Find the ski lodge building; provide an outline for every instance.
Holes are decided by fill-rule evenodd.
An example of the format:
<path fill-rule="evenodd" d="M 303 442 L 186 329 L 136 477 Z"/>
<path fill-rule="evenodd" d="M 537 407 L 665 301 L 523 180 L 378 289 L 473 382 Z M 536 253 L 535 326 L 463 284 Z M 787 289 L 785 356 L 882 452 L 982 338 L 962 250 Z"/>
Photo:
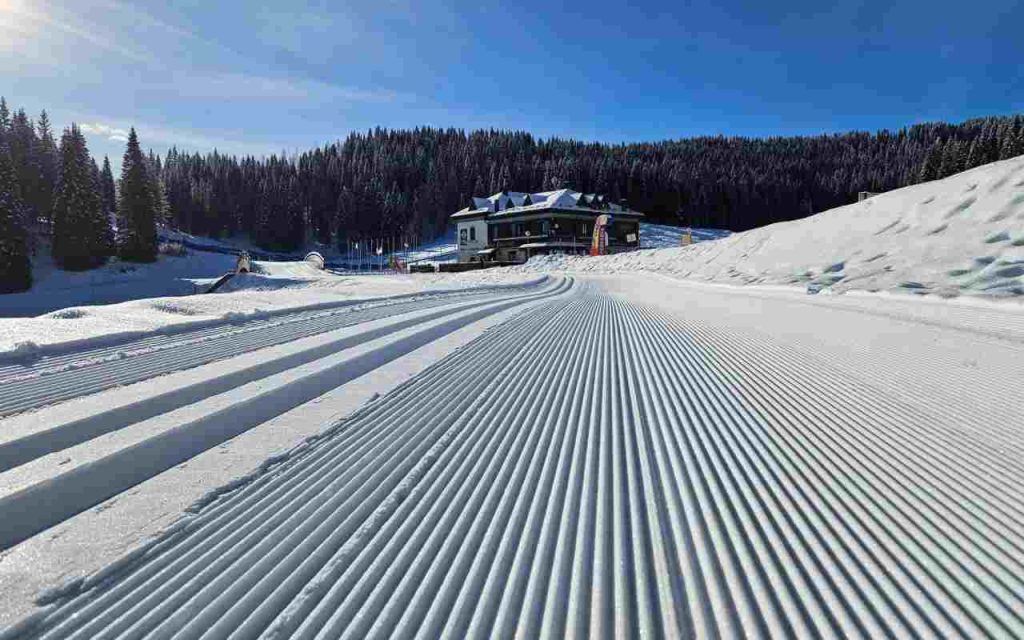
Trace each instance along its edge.
<path fill-rule="evenodd" d="M 614 253 L 638 249 L 640 240 L 639 223 L 643 215 L 622 205 L 609 202 L 603 195 L 587 194 L 563 189 L 555 191 L 532 193 L 502 191 L 486 198 L 473 197 L 471 205 L 449 217 L 457 226 L 458 262 L 496 261 L 501 262 L 524 262 L 534 255 L 556 253 L 585 254 L 590 252 L 595 223 L 601 215 L 611 218 L 607 230 L 607 253 Z"/>

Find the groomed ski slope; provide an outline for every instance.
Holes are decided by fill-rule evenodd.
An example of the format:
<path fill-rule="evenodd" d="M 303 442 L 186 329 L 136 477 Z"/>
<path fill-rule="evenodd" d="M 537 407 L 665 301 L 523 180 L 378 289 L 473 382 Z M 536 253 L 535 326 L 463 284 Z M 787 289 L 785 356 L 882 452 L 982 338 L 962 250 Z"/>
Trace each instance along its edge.
<path fill-rule="evenodd" d="M 171 334 L 157 334 L 144 338 L 127 338 L 107 345 L 41 355 L 35 359 L 0 363 L 0 417 L 79 396 L 224 359 L 240 354 L 375 320 L 451 304 L 460 300 L 475 301 L 493 299 L 496 292 L 517 293 L 536 288 L 544 279 L 536 279 L 526 284 L 429 294 L 401 296 L 387 300 L 344 302 L 313 309 L 282 313 L 271 317 L 241 318 L 236 322 L 229 321 Z"/>
<path fill-rule="evenodd" d="M 107 570 L 43 597 L 44 607 L 3 636 L 56 638 L 427 637 L 1020 637 L 1024 632 L 1024 439 L 1019 428 L 1024 402 L 1014 391 L 1024 375 L 1024 316 L 1019 309 L 896 303 L 733 290 L 624 275 L 581 279 L 500 325 L 226 492 L 198 505 L 169 530 Z"/>
<path fill-rule="evenodd" d="M 7 414 L 32 408 L 37 410 L 5 420 L 0 438 L 0 550 L 12 546 L 213 447 L 465 325 L 508 308 L 562 292 L 572 281 L 543 279 L 527 286 L 380 304 L 328 313 L 287 315 L 280 322 L 208 329 L 167 339 L 153 338 L 123 345 L 112 356 L 110 348 L 84 353 L 79 361 L 69 361 L 67 356 L 45 359 L 34 367 L 5 367 L 0 374 L 8 376 L 0 390 L 0 410 Z M 89 407 L 38 411 L 48 405 L 100 392 L 111 388 L 110 401 Z M 128 393 L 116 393 L 125 384 Z"/>
<path fill-rule="evenodd" d="M 487 271 L 463 274 L 383 274 L 342 276 L 320 271 L 317 277 L 277 276 L 245 274 L 232 278 L 213 295 L 158 297 L 160 290 L 147 291 L 144 286 L 136 287 L 129 302 L 60 308 L 61 295 L 41 293 L 47 306 L 59 309 L 38 317 L 6 317 L 10 295 L 0 296 L 0 362 L 62 351 L 72 351 L 93 344 L 115 342 L 148 334 L 186 331 L 205 325 L 214 325 L 250 319 L 261 320 L 284 313 L 343 306 L 373 299 L 451 292 L 478 287 L 505 286 L 537 280 L 535 274 L 518 277 L 499 277 Z M 296 268 L 313 274 L 303 262 Z M 277 263 L 287 268 L 296 263 Z"/>

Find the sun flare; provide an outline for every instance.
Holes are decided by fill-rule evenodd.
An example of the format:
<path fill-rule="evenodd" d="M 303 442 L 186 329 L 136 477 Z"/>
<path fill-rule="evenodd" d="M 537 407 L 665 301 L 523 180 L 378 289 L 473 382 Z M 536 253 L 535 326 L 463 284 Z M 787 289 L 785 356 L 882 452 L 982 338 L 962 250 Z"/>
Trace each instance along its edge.
<path fill-rule="evenodd" d="M 39 10 L 32 7 L 24 0 L 0 0 L 0 32 L 3 36 L 0 40 L 0 51 L 18 51 L 28 39 L 38 34 L 38 26 L 42 15 Z"/>

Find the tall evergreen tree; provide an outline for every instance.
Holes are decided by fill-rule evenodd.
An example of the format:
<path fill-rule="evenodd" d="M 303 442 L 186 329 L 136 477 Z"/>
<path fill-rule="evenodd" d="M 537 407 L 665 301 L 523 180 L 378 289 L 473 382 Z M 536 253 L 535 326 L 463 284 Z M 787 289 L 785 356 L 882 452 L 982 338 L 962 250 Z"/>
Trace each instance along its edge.
<path fill-rule="evenodd" d="M 146 159 L 146 164 L 147 174 L 149 181 L 149 187 L 154 209 L 154 218 L 157 225 L 163 225 L 168 223 L 170 214 L 168 200 L 166 190 L 162 176 L 162 163 L 160 157 L 150 150 Z"/>
<path fill-rule="evenodd" d="M 78 127 L 73 124 L 62 134 L 60 146 L 61 163 L 59 185 L 55 195 L 52 252 L 55 260 L 60 267 L 71 270 L 81 270 L 91 268 L 105 261 L 111 254 L 113 242 L 109 219 L 102 212 L 98 183 L 93 176 L 93 163 L 89 155 L 85 139 Z"/>
<path fill-rule="evenodd" d="M 6 136 L 9 132 L 11 125 L 10 113 L 9 108 L 4 97 L 0 95 L 0 138 Z"/>
<path fill-rule="evenodd" d="M 999 160 L 998 132 L 997 132 L 998 126 L 994 120 L 987 119 L 983 128 L 983 132 L 979 140 L 980 149 L 979 164 L 985 164 Z"/>
<path fill-rule="evenodd" d="M 122 164 L 120 196 L 118 203 L 118 219 L 124 222 L 125 228 L 119 232 L 120 255 L 127 260 L 142 262 L 156 261 L 157 251 L 156 218 L 151 185 L 147 170 L 145 158 L 142 153 L 135 130 L 131 128 Z"/>
<path fill-rule="evenodd" d="M 59 155 L 51 124 L 47 112 L 43 109 L 36 123 L 38 143 L 38 161 L 41 178 L 37 200 L 37 214 L 41 228 L 48 233 L 52 231 L 52 218 L 54 191 L 59 177 Z"/>
<path fill-rule="evenodd" d="M 964 169 L 971 169 L 984 163 L 983 156 L 983 149 L 982 145 L 978 139 L 973 139 L 970 144 Z"/>
<path fill-rule="evenodd" d="M 962 170 L 962 165 L 960 161 L 962 147 L 960 141 L 950 138 L 943 146 L 941 160 L 937 172 L 937 177 L 942 178 L 955 174 Z"/>
<path fill-rule="evenodd" d="M 103 164 L 99 174 L 101 205 L 103 212 L 112 220 L 117 220 L 117 228 L 121 228 L 121 223 L 117 218 L 117 200 L 115 183 L 108 156 L 104 156 Z"/>
<path fill-rule="evenodd" d="M 7 141 L 28 224 L 34 228 L 38 215 L 40 184 L 42 177 L 35 128 L 23 109 L 18 109 L 12 117 Z"/>
<path fill-rule="evenodd" d="M 919 174 L 919 181 L 922 182 L 933 180 L 939 177 L 939 172 L 943 154 L 943 149 L 944 145 L 942 139 L 936 139 L 932 144 L 922 163 Z"/>
<path fill-rule="evenodd" d="M 28 253 L 27 234 L 24 211 L 18 189 L 12 160 L 5 140 L 0 139 L 0 293 L 10 293 L 28 290 L 32 283 L 31 265 Z"/>
<path fill-rule="evenodd" d="M 1024 154 L 1024 118 L 1017 116 L 1011 124 L 1006 128 L 1005 137 L 1001 144 L 1001 152 L 1000 157 L 1003 159 L 1013 158 L 1018 156 Z"/>

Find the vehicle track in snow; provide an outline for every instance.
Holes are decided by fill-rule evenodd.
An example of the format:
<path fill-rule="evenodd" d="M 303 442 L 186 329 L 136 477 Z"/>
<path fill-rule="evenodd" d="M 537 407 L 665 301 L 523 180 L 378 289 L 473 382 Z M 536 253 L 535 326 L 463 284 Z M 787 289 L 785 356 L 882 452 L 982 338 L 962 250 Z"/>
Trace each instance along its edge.
<path fill-rule="evenodd" d="M 1024 482 L 1013 457 L 942 416 L 900 401 L 882 389 L 858 385 L 823 357 L 782 348 L 755 331 L 727 330 L 577 285 L 573 295 L 556 297 L 490 331 L 238 486 L 197 508 L 158 538 L 107 570 L 46 597 L 46 606 L 5 637 L 79 638 L 406 637 L 1021 637 L 1024 629 Z"/>

